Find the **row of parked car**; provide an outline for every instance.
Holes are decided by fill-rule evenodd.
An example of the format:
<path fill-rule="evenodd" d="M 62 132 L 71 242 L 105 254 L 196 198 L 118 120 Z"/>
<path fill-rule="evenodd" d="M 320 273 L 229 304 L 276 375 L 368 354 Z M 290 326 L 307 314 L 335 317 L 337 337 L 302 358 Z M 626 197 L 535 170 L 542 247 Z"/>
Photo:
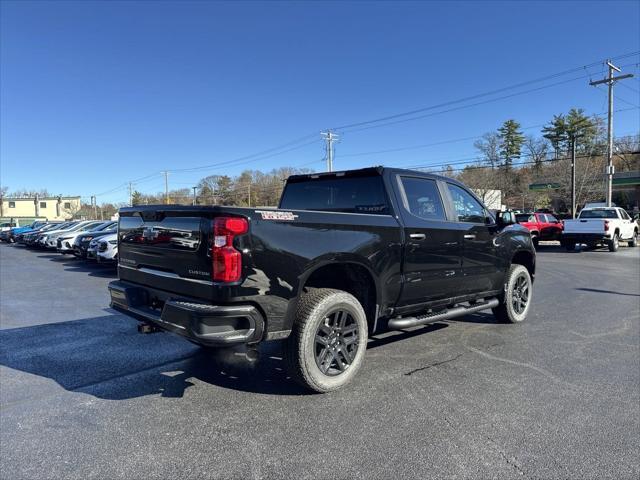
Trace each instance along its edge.
<path fill-rule="evenodd" d="M 86 220 L 84 221 L 68 221 L 64 222 L 58 221 L 36 221 L 27 226 L 13 228 L 0 232 L 0 241 L 22 244 L 30 248 L 54 250 L 62 254 L 69 254 L 90 261 L 116 265 L 118 248 L 117 241 L 117 221 L 106 221 Z"/>

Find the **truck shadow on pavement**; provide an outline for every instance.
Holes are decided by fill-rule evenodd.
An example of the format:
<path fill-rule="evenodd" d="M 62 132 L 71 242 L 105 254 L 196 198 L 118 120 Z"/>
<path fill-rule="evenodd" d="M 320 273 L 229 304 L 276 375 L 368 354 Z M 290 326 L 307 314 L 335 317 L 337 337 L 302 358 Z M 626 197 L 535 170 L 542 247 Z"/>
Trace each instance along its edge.
<path fill-rule="evenodd" d="M 67 391 L 86 393 L 104 399 L 119 400 L 160 394 L 164 397 L 182 397 L 187 389 L 200 381 L 219 387 L 266 394 L 297 395 L 307 393 L 287 377 L 278 345 L 266 345 L 257 362 L 249 363 L 242 351 L 211 352 L 194 345 L 179 337 L 168 333 L 137 334 L 137 322 L 119 315 L 106 315 L 98 317 L 59 323 L 39 325 L 0 331 L 0 365 L 15 370 L 51 379 Z M 19 375 L 15 372 L 3 371 L 3 377 Z M 11 393 L 4 391 L 3 399 L 10 402 Z"/>
<path fill-rule="evenodd" d="M 86 273 L 90 276 L 104 278 L 117 278 L 117 270 L 115 264 L 100 264 L 96 262 L 88 262 L 74 256 L 62 255 L 58 254 L 55 256 L 45 256 L 53 262 L 62 265 L 65 271 L 81 273 Z"/>
<path fill-rule="evenodd" d="M 159 394 L 168 398 L 182 398 L 187 389 L 198 383 L 205 383 L 207 388 L 221 388 L 270 395 L 305 395 L 310 393 L 288 377 L 282 354 L 284 343 L 280 341 L 261 344 L 259 359 L 253 362 L 248 361 L 242 349 L 210 350 L 198 347 L 175 335 L 166 333 L 138 334 L 136 322 L 124 316 L 111 314 L 92 318 L 12 329 L 0 330 L 0 365 L 12 370 L 3 370 L 4 378 L 18 377 L 9 384 L 28 385 L 29 380 L 21 378 L 21 372 L 51 379 L 67 391 L 85 393 L 102 399 L 121 400 Z M 445 328 L 447 324 L 435 324 L 420 328 L 372 337 L 367 346 L 371 349 Z M 23 397 L 26 388 L 12 392 L 5 390 L 2 396 L 4 402 L 12 403 L 13 395 Z"/>

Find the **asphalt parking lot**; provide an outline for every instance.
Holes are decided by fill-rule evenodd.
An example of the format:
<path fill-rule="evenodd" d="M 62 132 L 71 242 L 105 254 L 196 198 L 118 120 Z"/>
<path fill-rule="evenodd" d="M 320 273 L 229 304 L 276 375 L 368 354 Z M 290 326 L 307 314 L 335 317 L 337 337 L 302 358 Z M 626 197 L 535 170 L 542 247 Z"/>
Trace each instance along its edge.
<path fill-rule="evenodd" d="M 33 478 L 354 478 L 414 478 L 437 477 L 480 478 L 639 478 L 640 468 L 640 249 L 622 247 L 615 255 L 606 251 L 566 252 L 554 246 L 540 247 L 532 313 L 524 325 L 497 325 L 488 312 L 454 321 L 388 334 L 370 340 L 363 370 L 347 389 L 327 395 L 306 394 L 285 377 L 277 343 L 264 349 L 257 364 L 247 364 L 239 353 L 214 360 L 197 347 L 169 333 L 137 334 L 135 322 L 109 309 L 106 285 L 115 275 L 112 270 L 56 255 L 4 244 L 0 246 L 0 476 L 4 479 Z"/>

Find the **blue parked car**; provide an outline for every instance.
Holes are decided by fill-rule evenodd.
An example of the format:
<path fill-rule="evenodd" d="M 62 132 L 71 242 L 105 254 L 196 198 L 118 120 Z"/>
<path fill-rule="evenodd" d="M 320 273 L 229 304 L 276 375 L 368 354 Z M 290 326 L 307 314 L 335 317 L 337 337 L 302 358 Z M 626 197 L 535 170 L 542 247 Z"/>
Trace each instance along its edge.
<path fill-rule="evenodd" d="M 44 221 L 36 221 L 31 224 L 26 226 L 21 227 L 17 227 L 1 232 L 0 233 L 0 240 L 10 243 L 14 243 L 16 234 L 26 233 L 34 230 L 48 223 Z"/>

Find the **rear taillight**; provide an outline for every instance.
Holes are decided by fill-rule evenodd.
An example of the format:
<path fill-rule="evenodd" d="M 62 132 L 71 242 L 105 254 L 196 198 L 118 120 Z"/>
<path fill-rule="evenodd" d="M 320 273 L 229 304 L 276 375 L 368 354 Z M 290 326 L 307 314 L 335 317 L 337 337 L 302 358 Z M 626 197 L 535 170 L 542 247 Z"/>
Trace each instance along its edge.
<path fill-rule="evenodd" d="M 606 220 L 604 222 L 604 230 L 605 232 L 609 231 L 609 222 L 610 221 Z"/>
<path fill-rule="evenodd" d="M 242 272 L 242 257 L 241 252 L 234 248 L 233 241 L 236 236 L 247 233 L 248 229 L 248 222 L 245 218 L 231 217 L 218 217 L 214 219 L 213 228 L 214 237 L 211 249 L 212 263 L 212 277 L 215 282 L 235 282 L 240 280 Z"/>

